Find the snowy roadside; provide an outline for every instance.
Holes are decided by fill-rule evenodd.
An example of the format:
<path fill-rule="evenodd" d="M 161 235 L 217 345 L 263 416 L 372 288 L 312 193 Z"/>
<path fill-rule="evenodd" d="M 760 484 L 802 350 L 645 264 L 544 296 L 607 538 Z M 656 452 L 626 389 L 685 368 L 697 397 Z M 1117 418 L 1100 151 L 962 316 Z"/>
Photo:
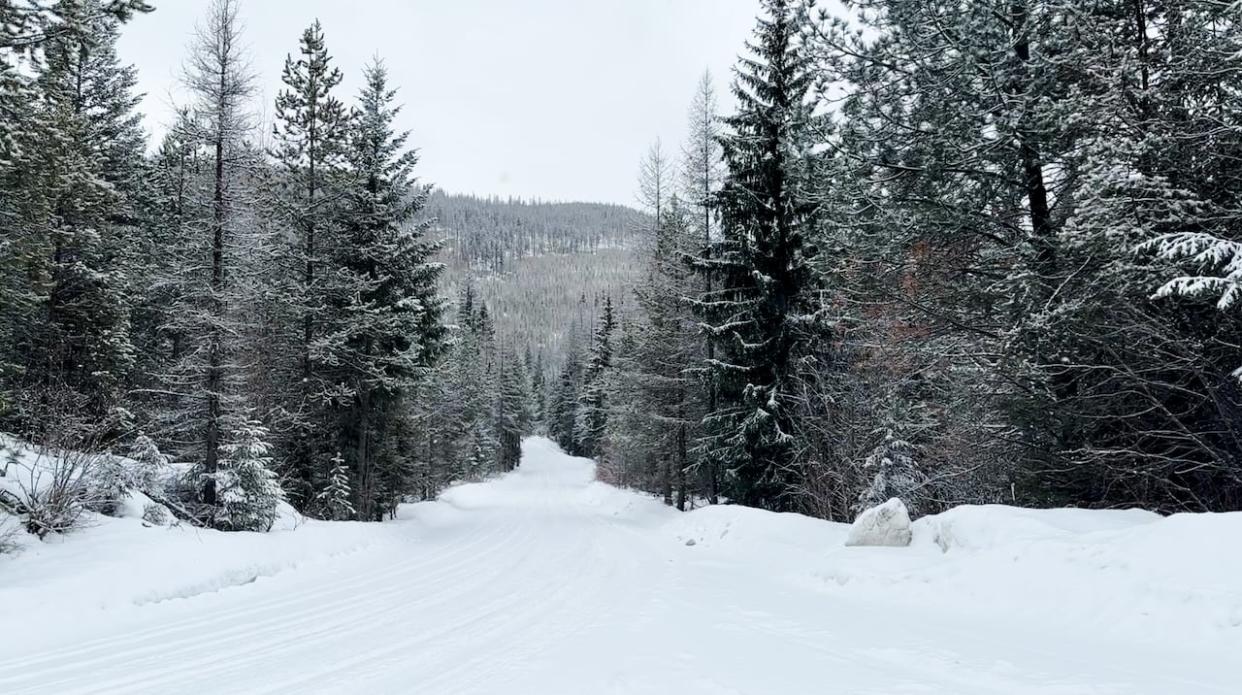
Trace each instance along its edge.
<path fill-rule="evenodd" d="M 736 507 L 708 507 L 670 521 L 668 532 L 692 554 L 755 565 L 792 586 L 870 604 L 1075 630 L 1155 644 L 1201 645 L 1206 649 L 1242 654 L 1242 555 L 1230 550 L 1242 536 L 1242 513 L 1177 515 L 1165 518 L 1143 511 L 1035 510 L 998 506 L 965 506 L 915 521 L 910 547 L 845 547 L 848 525 Z"/>
<path fill-rule="evenodd" d="M 272 691 L 296 692 L 321 669 L 320 692 L 348 692 L 358 674 L 347 666 L 370 659 L 376 692 L 401 692 L 400 684 L 420 682 L 476 693 L 512 679 L 518 692 L 598 692 L 587 685 L 608 678 L 624 692 L 663 692 L 669 683 L 689 684 L 682 692 L 816 692 L 822 668 L 835 668 L 834 683 L 873 685 L 834 692 L 897 692 L 896 682 L 911 692 L 994 692 L 1083 693 L 1242 692 L 1235 656 L 1242 651 L 1242 558 L 1229 550 L 1242 532 L 1242 514 L 1158 516 L 1140 511 L 1026 510 L 999 506 L 965 507 L 916 521 L 910 547 L 844 547 L 849 526 L 740 507 L 707 507 L 680 515 L 647 497 L 594 482 L 591 462 L 564 456 L 545 440 L 528 440 L 520 471 L 494 480 L 450 488 L 438 501 L 403 506 L 396 523 L 290 522 L 267 534 L 152 526 L 137 518 L 92 517 L 87 527 L 0 558 L 0 618 L 23 638 L 0 648 L 0 692 L 8 673 L 14 692 L 91 691 L 91 676 L 109 668 L 106 692 L 144 692 L 143 687 L 212 675 L 168 657 L 181 653 L 202 661 L 247 654 L 230 674 L 234 686 L 266 682 Z M 384 626 L 385 646 L 341 654 L 374 624 Z M 747 659 L 785 670 L 775 679 L 748 681 Z M 483 648 L 494 641 L 511 651 L 501 660 Z M 269 671 L 279 654 L 290 675 Z M 123 667 L 135 657 L 155 666 Z M 205 638 L 219 653 L 196 648 Z M 84 650 L 95 660 L 70 661 Z"/>

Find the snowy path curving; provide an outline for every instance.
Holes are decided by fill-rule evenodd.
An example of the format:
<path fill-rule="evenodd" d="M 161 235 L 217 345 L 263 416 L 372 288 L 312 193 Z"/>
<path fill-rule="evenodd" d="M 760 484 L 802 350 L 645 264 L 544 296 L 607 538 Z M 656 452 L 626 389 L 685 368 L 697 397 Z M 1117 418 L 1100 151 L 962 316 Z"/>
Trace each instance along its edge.
<path fill-rule="evenodd" d="M 902 583 L 854 592 L 840 589 L 848 581 L 815 581 L 794 551 L 782 554 L 780 542 L 721 544 L 730 532 L 745 536 L 747 513 L 720 521 L 707 514 L 694 523 L 648 499 L 594 482 L 591 462 L 565 456 L 544 440 L 528 440 L 520 470 L 495 482 L 453 488 L 437 502 L 404 507 L 401 521 L 379 527 L 349 523 L 302 528 L 288 537 L 327 534 L 301 557 L 278 558 L 275 545 L 246 546 L 257 558 L 213 574 L 210 568 L 160 569 L 196 578 L 141 582 L 147 567 L 135 555 L 130 566 L 87 567 L 87 574 L 136 577 L 128 586 L 93 595 L 95 584 L 41 584 L 32 578 L 68 553 L 38 557 L 0 595 L 0 693 L 503 693 L 507 694 L 736 693 L 1157 694 L 1242 692 L 1242 680 L 1218 653 L 1109 629 L 1066 629 L 1091 622 L 969 609 L 970 592 L 934 605 L 903 598 Z M 839 542 L 839 531 L 819 522 L 767 514 L 784 529 Z M 182 562 L 228 557 L 228 541 L 205 534 L 198 556 L 187 552 Z M 883 577 L 893 554 L 876 554 L 870 570 Z M 919 557 L 893 572 L 918 578 Z"/>

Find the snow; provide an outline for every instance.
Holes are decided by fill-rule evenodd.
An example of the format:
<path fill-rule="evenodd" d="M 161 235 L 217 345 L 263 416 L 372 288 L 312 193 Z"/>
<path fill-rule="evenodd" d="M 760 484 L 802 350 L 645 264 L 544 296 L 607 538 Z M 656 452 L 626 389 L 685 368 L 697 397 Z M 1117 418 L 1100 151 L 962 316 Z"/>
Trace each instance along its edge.
<path fill-rule="evenodd" d="M 402 506 L 394 523 L 369 524 L 290 519 L 271 533 L 231 533 L 144 525 L 139 519 L 95 517 L 90 527 L 0 559 L 0 693 L 244 692 L 249 693 L 760 693 L 1145 694 L 1242 692 L 1242 556 L 1231 550 L 1242 532 L 1242 514 L 1159 516 L 1137 511 L 1024 510 L 998 506 L 964 507 L 914 522 L 910 547 L 845 547 L 850 526 L 728 505 L 679 514 L 653 499 L 596 482 L 592 462 L 563 455 L 547 440 L 530 439 L 517 472 L 488 482 L 453 487 L 436 502 Z"/>
<path fill-rule="evenodd" d="M 892 498 L 883 503 L 865 510 L 857 517 L 851 527 L 845 545 L 850 546 L 882 546 L 903 547 L 910 544 L 912 537 L 911 522 L 907 508 L 899 498 Z"/>

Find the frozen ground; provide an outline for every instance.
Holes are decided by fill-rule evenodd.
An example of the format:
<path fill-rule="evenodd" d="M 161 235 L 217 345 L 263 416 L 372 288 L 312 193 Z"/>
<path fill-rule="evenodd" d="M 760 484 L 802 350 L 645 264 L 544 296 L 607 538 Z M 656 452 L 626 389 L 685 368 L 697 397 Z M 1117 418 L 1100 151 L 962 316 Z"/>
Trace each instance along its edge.
<path fill-rule="evenodd" d="M 918 522 L 909 548 L 845 548 L 846 526 L 728 506 L 677 514 L 648 499 L 594 482 L 591 462 L 565 456 L 544 440 L 527 441 L 520 471 L 494 482 L 453 488 L 438 502 L 405 506 L 399 522 L 381 525 L 311 522 L 268 534 L 230 534 L 143 526 L 137 519 L 98 519 L 94 527 L 0 560 L 0 693 L 472 693 L 605 695 L 614 693 L 755 694 L 1187 694 L 1242 693 L 1242 514 L 1160 517 L 1140 512 L 1025 511 L 1001 507 L 963 508 Z"/>

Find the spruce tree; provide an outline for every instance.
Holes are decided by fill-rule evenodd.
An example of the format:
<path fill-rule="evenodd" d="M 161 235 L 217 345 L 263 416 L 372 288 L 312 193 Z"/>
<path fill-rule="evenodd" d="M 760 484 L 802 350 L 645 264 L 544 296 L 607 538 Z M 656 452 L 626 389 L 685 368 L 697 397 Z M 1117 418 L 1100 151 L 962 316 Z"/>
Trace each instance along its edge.
<path fill-rule="evenodd" d="M 337 269 L 332 290 L 334 322 L 315 343 L 335 377 L 335 396 L 344 401 L 344 438 L 350 446 L 344 452 L 358 480 L 357 507 L 360 520 L 380 520 L 385 509 L 384 479 L 392 480 L 394 471 L 408 464 L 398 447 L 397 432 L 407 414 L 405 400 L 443 352 L 446 328 L 441 324 L 443 305 L 435 286 L 442 267 L 432 259 L 436 247 L 425 238 L 429 223 L 410 223 L 425 203 L 429 188 L 416 182 L 411 172 L 417 161 L 416 151 L 405 149 L 409 134 L 393 132 L 392 122 L 400 108 L 393 105 L 395 92 L 388 87 L 386 68 L 378 62 L 368 66 L 347 153 L 348 181 L 344 184 L 342 241 L 331 261 Z"/>
<path fill-rule="evenodd" d="M 582 375 L 582 382 L 577 393 L 577 402 L 573 424 L 573 454 L 590 458 L 598 456 L 607 425 L 608 410 L 609 370 L 612 365 L 612 337 L 617 324 L 611 297 L 606 297 L 593 334 L 589 357 Z"/>
<path fill-rule="evenodd" d="M 549 402 L 547 426 L 549 435 L 565 452 L 575 453 L 574 434 L 582 368 L 581 359 L 576 343 L 570 345 L 554 386 Z"/>
<path fill-rule="evenodd" d="M 512 355 L 504 355 L 498 362 L 501 368 L 500 385 L 496 409 L 496 428 L 499 442 L 498 463 L 501 471 L 510 471 L 516 468 L 520 459 L 521 439 L 529 433 L 530 421 L 530 406 L 529 383 L 525 368 L 522 362 Z"/>
<path fill-rule="evenodd" d="M 99 2 L 65 0 L 54 5 L 57 24 L 43 44 L 34 93 L 38 100 L 22 151 L 27 193 L 23 196 L 25 236 L 13 251 L 27 259 L 27 276 L 33 280 L 25 297 L 17 296 L 18 305 L 33 311 L 31 325 L 17 337 L 19 349 L 26 354 L 23 367 L 26 417 L 41 421 L 50 417 L 41 403 L 52 391 L 75 400 L 75 409 L 101 422 L 119 404 L 121 391 L 134 360 L 129 321 L 130 294 L 124 266 L 136 219 L 136 194 L 142 183 L 143 134 L 135 111 L 139 98 L 134 92 L 137 79 L 133 68 L 121 65 L 116 55 L 117 21 L 101 11 Z"/>
<path fill-rule="evenodd" d="M 344 459 L 339 452 L 332 457 L 326 486 L 315 497 L 315 506 L 320 517 L 327 520 L 348 520 L 354 517 L 356 513 L 351 498 L 350 474 Z"/>
<path fill-rule="evenodd" d="M 274 474 L 267 429 L 256 421 L 245 419 L 231 430 L 221 450 L 220 465 L 211 475 L 218 502 L 213 509 L 212 522 L 219 529 L 235 531 L 268 531 L 276 519 L 280 503 L 284 501 L 284 493 Z"/>
<path fill-rule="evenodd" d="M 741 503 L 775 509 L 788 508 L 790 487 L 796 480 L 793 469 L 795 427 L 790 400 L 794 365 L 812 335 L 815 309 L 814 279 L 808 264 L 814 249 L 806 241 L 814 225 L 815 206 L 809 197 L 808 180 L 814 157 L 812 149 L 817 118 L 810 100 L 814 77 L 804 41 L 807 19 L 804 4 L 787 0 L 766 0 L 750 49 L 752 56 L 740 60 L 733 89 L 739 112 L 723 120 L 727 130 L 721 139 L 727 174 L 714 202 L 721 214 L 721 240 L 694 264 L 719 284 L 693 303 L 714 346 L 715 356 L 705 363 L 716 396 L 715 409 L 704 418 L 705 436 L 700 445 L 701 456 L 718 462 L 727 478 L 729 497 Z"/>
<path fill-rule="evenodd" d="M 272 198 L 281 220 L 290 223 L 292 236 L 285 254 L 298 268 L 295 276 L 281 286 L 287 290 L 280 302 L 281 311 L 292 311 L 291 319 L 294 348 L 288 358 L 298 361 L 281 369 L 281 381 L 291 387 L 280 395 L 289 420 L 284 433 L 293 474 L 305 489 L 326 471 L 315 471 L 317 461 L 336 444 L 331 441 L 330 381 L 313 350 L 316 337 L 322 334 L 329 303 L 326 276 L 335 269 L 323 265 L 338 241 L 340 216 L 333 209 L 339 202 L 338 190 L 344 164 L 349 116 L 344 105 L 332 94 L 343 78 L 340 70 L 332 66 L 318 20 L 301 35 L 298 57 L 287 56 L 282 75 L 283 88 L 276 98 L 275 146 L 271 153 L 280 169 L 280 178 Z"/>

